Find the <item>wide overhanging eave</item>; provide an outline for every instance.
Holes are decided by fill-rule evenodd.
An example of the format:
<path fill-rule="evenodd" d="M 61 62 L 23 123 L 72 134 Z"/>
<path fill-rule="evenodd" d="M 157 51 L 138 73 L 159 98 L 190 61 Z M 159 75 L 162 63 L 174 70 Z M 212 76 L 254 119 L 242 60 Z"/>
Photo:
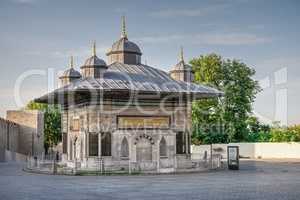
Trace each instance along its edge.
<path fill-rule="evenodd" d="M 192 100 L 197 100 L 205 98 L 215 98 L 224 96 L 224 93 L 219 91 L 207 92 L 180 92 L 172 91 L 174 92 L 156 91 L 139 91 L 119 89 L 120 90 L 112 90 L 110 89 L 106 90 L 92 89 L 94 90 L 78 89 L 77 90 L 67 91 L 54 91 L 38 98 L 34 99 L 34 102 L 40 103 L 55 104 L 65 104 L 70 98 L 82 95 L 82 98 L 86 98 L 86 101 L 89 101 L 93 97 L 99 97 L 122 98 L 127 99 L 131 97 L 135 97 L 139 98 L 139 97 L 143 96 L 143 98 L 147 98 L 152 99 L 154 94 L 154 98 L 159 98 L 157 97 L 164 98 L 166 97 L 171 98 L 182 98 L 180 97 L 188 98 Z"/>

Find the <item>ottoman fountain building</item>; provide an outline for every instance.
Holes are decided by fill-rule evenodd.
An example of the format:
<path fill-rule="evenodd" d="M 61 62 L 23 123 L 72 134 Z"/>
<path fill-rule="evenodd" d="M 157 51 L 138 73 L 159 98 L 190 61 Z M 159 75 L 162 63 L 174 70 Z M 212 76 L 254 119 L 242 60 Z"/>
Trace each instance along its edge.
<path fill-rule="evenodd" d="M 108 58 L 107 62 L 97 56 L 95 43 L 93 47 L 93 55 L 85 61 L 81 68 L 81 73 L 75 70 L 72 61 L 70 68 L 60 77 L 62 86 L 54 91 L 35 100 L 37 102 L 61 104 L 63 111 L 62 117 L 63 143 L 63 161 L 72 167 L 75 163 L 83 169 L 97 169 L 100 159 L 105 167 L 118 168 L 122 169 L 128 167 L 128 162 L 146 170 L 154 170 L 159 169 L 160 172 L 170 172 L 180 168 L 184 168 L 186 161 L 190 160 L 191 128 L 191 104 L 194 99 L 217 97 L 223 94 L 212 88 L 192 83 L 193 79 L 193 72 L 190 66 L 185 63 L 182 50 L 179 63 L 174 66 L 169 74 L 159 69 L 141 63 L 142 52 L 138 45 L 128 39 L 123 18 L 121 38 L 113 44 L 111 49 L 107 53 Z"/>

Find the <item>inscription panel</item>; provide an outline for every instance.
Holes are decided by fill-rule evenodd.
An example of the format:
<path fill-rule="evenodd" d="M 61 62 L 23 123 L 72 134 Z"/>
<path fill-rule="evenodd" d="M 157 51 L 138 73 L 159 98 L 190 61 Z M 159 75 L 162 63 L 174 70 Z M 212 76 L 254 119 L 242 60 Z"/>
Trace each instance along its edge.
<path fill-rule="evenodd" d="M 169 116 L 118 116 L 118 128 L 121 129 L 168 129 L 170 126 L 170 120 Z"/>

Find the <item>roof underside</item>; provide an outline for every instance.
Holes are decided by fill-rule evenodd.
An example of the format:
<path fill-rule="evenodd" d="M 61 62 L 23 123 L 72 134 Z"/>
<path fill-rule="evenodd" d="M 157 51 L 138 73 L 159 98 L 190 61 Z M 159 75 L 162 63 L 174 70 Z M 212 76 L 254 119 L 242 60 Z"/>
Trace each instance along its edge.
<path fill-rule="evenodd" d="M 90 91 L 104 91 L 104 93 L 114 92 L 121 91 L 133 91 L 141 93 L 149 93 L 156 94 L 154 93 L 169 94 L 177 94 L 192 95 L 197 98 L 214 97 L 221 96 L 223 93 L 213 88 L 201 85 L 196 84 L 177 81 L 173 79 L 165 72 L 149 66 L 141 64 L 139 65 L 131 65 L 120 63 L 112 63 L 104 73 L 103 78 L 97 79 L 90 77 L 80 79 L 64 87 L 56 89 L 52 92 L 45 95 L 35 100 L 37 102 L 42 102 L 47 103 L 50 98 L 55 98 L 55 96 L 62 94 L 77 92 Z"/>

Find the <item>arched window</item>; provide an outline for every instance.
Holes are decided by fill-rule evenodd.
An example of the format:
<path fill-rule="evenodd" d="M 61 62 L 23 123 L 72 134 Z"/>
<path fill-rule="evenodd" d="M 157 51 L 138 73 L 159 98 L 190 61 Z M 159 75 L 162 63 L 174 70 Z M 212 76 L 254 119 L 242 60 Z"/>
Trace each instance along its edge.
<path fill-rule="evenodd" d="M 64 132 L 62 134 L 62 142 L 63 146 L 62 144 L 63 152 L 63 154 L 67 154 L 67 146 L 68 144 L 67 137 L 68 139 L 67 134 L 68 133 Z"/>
<path fill-rule="evenodd" d="M 71 139 L 70 138 L 70 142 L 69 149 L 70 147 L 69 152 L 69 160 L 73 160 L 73 144 Z"/>
<path fill-rule="evenodd" d="M 98 141 L 99 134 L 97 133 L 89 133 L 89 140 L 88 138 L 89 144 L 89 156 L 97 156 L 99 155 L 98 144 L 99 146 Z"/>
<path fill-rule="evenodd" d="M 102 156 L 111 156 L 111 134 L 107 132 L 106 133 L 102 133 L 101 140 L 101 150 Z"/>
<path fill-rule="evenodd" d="M 128 142 L 126 138 L 127 137 L 124 137 L 121 144 L 121 157 L 129 157 L 129 147 Z"/>
<path fill-rule="evenodd" d="M 176 154 L 184 154 L 186 153 L 185 148 L 185 136 L 184 132 L 177 132 L 176 135 Z"/>
<path fill-rule="evenodd" d="M 166 141 L 164 137 L 163 136 L 160 142 L 160 146 L 159 144 L 160 148 L 160 157 L 166 157 L 167 155 L 167 148 Z"/>

